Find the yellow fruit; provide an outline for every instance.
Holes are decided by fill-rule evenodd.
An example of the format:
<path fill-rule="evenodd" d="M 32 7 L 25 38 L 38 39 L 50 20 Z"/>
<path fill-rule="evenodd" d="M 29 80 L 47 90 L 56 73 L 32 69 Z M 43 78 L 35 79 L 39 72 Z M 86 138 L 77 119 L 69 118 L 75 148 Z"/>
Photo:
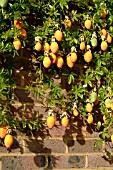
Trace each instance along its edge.
<path fill-rule="evenodd" d="M 76 62 L 77 60 L 77 54 L 74 52 L 72 52 L 70 56 L 72 62 Z"/>
<path fill-rule="evenodd" d="M 75 107 L 73 111 L 74 116 L 78 116 L 79 114 L 79 113 Z"/>
<path fill-rule="evenodd" d="M 85 43 L 83 40 L 80 44 L 80 48 L 81 50 L 85 50 L 85 46 L 86 48 Z"/>
<path fill-rule="evenodd" d="M 13 44 L 15 49 L 18 50 L 21 48 L 21 42 L 17 37 L 15 40 L 14 38 Z"/>
<path fill-rule="evenodd" d="M 111 101 L 108 97 L 105 101 L 105 104 L 107 108 L 111 108 Z"/>
<path fill-rule="evenodd" d="M 111 136 L 111 141 L 113 144 L 113 133 Z"/>
<path fill-rule="evenodd" d="M 48 54 L 50 55 L 51 63 L 52 64 L 56 63 L 56 62 L 57 59 L 56 54 L 52 53 Z"/>
<path fill-rule="evenodd" d="M 89 19 L 88 18 L 85 22 L 85 27 L 86 29 L 90 29 L 91 27 L 91 20 Z"/>
<path fill-rule="evenodd" d="M 107 33 L 107 38 L 106 39 L 108 43 L 111 43 L 112 42 L 112 38 L 109 33 L 108 35 Z"/>
<path fill-rule="evenodd" d="M 61 119 L 61 122 L 62 126 L 67 127 L 69 123 L 69 119 L 65 116 Z"/>
<path fill-rule="evenodd" d="M 14 22 L 14 26 L 19 29 L 23 27 L 23 22 L 19 19 L 15 19 Z"/>
<path fill-rule="evenodd" d="M 93 108 L 91 104 L 92 103 L 87 103 L 86 106 L 86 111 L 90 113 L 92 112 Z"/>
<path fill-rule="evenodd" d="M 72 24 L 71 20 L 67 19 L 65 22 L 66 29 L 67 28 L 71 28 Z"/>
<path fill-rule="evenodd" d="M 66 58 L 66 62 L 69 68 L 70 66 L 70 68 L 74 67 L 74 64 L 71 60 L 71 58 L 69 54 Z"/>
<path fill-rule="evenodd" d="M 49 68 L 51 65 L 51 59 L 47 56 L 45 56 L 43 60 L 43 65 L 45 68 Z"/>
<path fill-rule="evenodd" d="M 64 63 L 64 61 L 62 57 L 60 56 L 58 56 L 56 62 L 56 64 L 58 68 L 62 68 L 62 67 Z"/>
<path fill-rule="evenodd" d="M 14 140 L 12 135 L 8 134 L 8 136 L 7 134 L 4 140 L 4 143 L 6 147 L 6 148 L 10 148 L 13 144 Z"/>
<path fill-rule="evenodd" d="M 44 51 L 49 51 L 50 49 L 50 45 L 46 42 L 44 45 Z"/>
<path fill-rule="evenodd" d="M 23 28 L 21 28 L 21 32 L 19 36 L 21 38 L 26 38 L 27 37 L 27 33 L 25 29 Z"/>
<path fill-rule="evenodd" d="M 102 29 L 101 32 L 102 35 L 106 36 L 107 35 L 107 31 L 104 29 Z"/>
<path fill-rule="evenodd" d="M 35 50 L 39 52 L 42 48 L 42 46 L 40 42 L 36 42 L 35 49 Z"/>
<path fill-rule="evenodd" d="M 89 115 L 87 121 L 88 124 L 92 124 L 93 122 L 93 116 L 91 115 Z"/>
<path fill-rule="evenodd" d="M 56 42 L 52 42 L 50 48 L 52 53 L 54 53 L 54 54 L 58 52 L 59 48 L 58 43 Z"/>
<path fill-rule="evenodd" d="M 6 127 L 0 127 L 0 138 L 5 138 L 5 137 L 7 133 L 7 131 Z"/>
<path fill-rule="evenodd" d="M 54 36 L 56 40 L 60 42 L 61 40 L 62 42 L 63 34 L 60 30 L 56 30 L 58 31 L 55 31 Z"/>
<path fill-rule="evenodd" d="M 101 50 L 106 51 L 108 47 L 108 45 L 106 41 L 102 41 L 101 44 Z"/>
<path fill-rule="evenodd" d="M 54 127 L 55 123 L 55 119 L 54 116 L 50 115 L 47 117 L 47 125 L 50 129 Z"/>
<path fill-rule="evenodd" d="M 84 60 L 88 63 L 92 61 L 92 53 L 90 51 L 86 51 L 84 55 Z"/>
<path fill-rule="evenodd" d="M 105 19 L 107 14 L 107 12 L 105 8 L 100 9 L 102 10 L 102 13 L 100 15 L 102 19 Z"/>

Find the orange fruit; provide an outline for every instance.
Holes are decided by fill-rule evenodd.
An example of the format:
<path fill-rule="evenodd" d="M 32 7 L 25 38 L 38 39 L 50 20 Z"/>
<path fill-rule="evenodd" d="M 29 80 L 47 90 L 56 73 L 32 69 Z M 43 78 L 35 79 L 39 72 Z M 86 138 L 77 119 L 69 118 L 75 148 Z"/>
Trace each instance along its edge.
<path fill-rule="evenodd" d="M 51 64 L 54 64 L 55 63 L 57 59 L 56 54 L 52 53 L 48 54 L 50 55 Z"/>
<path fill-rule="evenodd" d="M 50 45 L 46 42 L 44 45 L 44 51 L 49 51 L 50 49 Z"/>
<path fill-rule="evenodd" d="M 74 52 L 72 52 L 70 56 L 72 62 L 76 62 L 77 60 L 77 54 Z"/>
<path fill-rule="evenodd" d="M 80 44 L 80 48 L 81 50 L 85 50 L 85 42 L 83 40 Z"/>
<path fill-rule="evenodd" d="M 18 50 L 21 48 L 21 42 L 17 37 L 15 40 L 14 38 L 13 44 L 15 49 Z"/>
<path fill-rule="evenodd" d="M 101 44 L 101 50 L 106 51 L 108 47 L 108 45 L 106 41 L 102 41 Z"/>
<path fill-rule="evenodd" d="M 72 24 L 71 20 L 67 19 L 65 22 L 66 29 L 67 28 L 71 28 Z"/>
<path fill-rule="evenodd" d="M 74 116 L 78 116 L 79 114 L 79 113 L 75 107 L 73 111 Z"/>
<path fill-rule="evenodd" d="M 21 32 L 19 36 L 21 38 L 26 38 L 27 37 L 27 33 L 25 29 L 23 28 L 21 28 Z"/>
<path fill-rule="evenodd" d="M 97 105 L 99 102 L 98 98 L 94 103 L 94 105 Z"/>
<path fill-rule="evenodd" d="M 93 108 L 91 104 L 92 103 L 87 103 L 86 106 L 86 111 L 90 113 L 92 112 Z"/>
<path fill-rule="evenodd" d="M 23 27 L 23 22 L 19 19 L 15 19 L 14 21 L 14 25 L 15 27 L 20 29 L 21 28 Z"/>
<path fill-rule="evenodd" d="M 102 35 L 106 36 L 107 35 L 107 31 L 104 29 L 101 30 Z"/>
<path fill-rule="evenodd" d="M 61 122 L 62 126 L 67 127 L 69 123 L 69 119 L 65 116 L 61 119 Z"/>
<path fill-rule="evenodd" d="M 7 129 L 4 127 L 0 127 L 0 138 L 5 138 L 5 137 L 7 133 Z"/>
<path fill-rule="evenodd" d="M 64 64 L 64 61 L 62 57 L 60 56 L 58 56 L 56 60 L 56 64 L 58 68 L 62 68 L 63 64 Z"/>
<path fill-rule="evenodd" d="M 56 42 L 52 42 L 50 48 L 52 53 L 57 53 L 59 49 L 58 43 Z"/>
<path fill-rule="evenodd" d="M 55 119 L 54 116 L 50 115 L 47 117 L 47 125 L 50 129 L 54 127 L 55 123 Z"/>
<path fill-rule="evenodd" d="M 88 63 L 92 61 L 92 53 L 90 51 L 86 51 L 84 55 L 84 60 Z"/>
<path fill-rule="evenodd" d="M 39 52 L 42 48 L 42 46 L 40 42 L 36 42 L 35 49 L 35 50 Z"/>
<path fill-rule="evenodd" d="M 63 34 L 60 30 L 56 30 L 54 34 L 55 39 L 60 42 L 61 40 L 62 42 Z"/>
<path fill-rule="evenodd" d="M 91 115 L 89 115 L 87 121 L 88 124 L 92 124 L 93 122 L 93 116 Z"/>
<path fill-rule="evenodd" d="M 45 56 L 43 60 L 43 65 L 45 68 L 49 68 L 51 65 L 51 59 L 47 56 Z"/>
<path fill-rule="evenodd" d="M 90 29 L 92 24 L 91 25 L 91 20 L 89 19 L 88 18 L 85 22 L 85 27 L 86 29 Z"/>
<path fill-rule="evenodd" d="M 110 34 L 107 34 L 106 42 L 107 41 L 109 43 L 113 42 L 112 41 L 112 36 L 111 38 Z"/>
<path fill-rule="evenodd" d="M 7 134 L 4 140 L 4 145 L 5 143 L 6 148 L 10 148 L 12 145 L 14 141 L 13 136 L 9 134 Z"/>
<path fill-rule="evenodd" d="M 102 19 L 105 19 L 107 14 L 107 12 L 105 8 L 100 9 L 102 10 L 102 13 L 100 15 Z"/>
<path fill-rule="evenodd" d="M 74 67 L 74 64 L 71 60 L 71 58 L 69 54 L 66 58 L 66 62 L 69 68 L 70 66 L 70 68 Z"/>

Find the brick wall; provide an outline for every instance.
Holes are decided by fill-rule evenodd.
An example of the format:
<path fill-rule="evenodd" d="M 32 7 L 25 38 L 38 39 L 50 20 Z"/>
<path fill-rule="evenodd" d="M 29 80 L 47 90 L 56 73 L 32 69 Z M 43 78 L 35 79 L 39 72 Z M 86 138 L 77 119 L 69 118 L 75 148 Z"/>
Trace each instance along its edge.
<path fill-rule="evenodd" d="M 113 159 L 108 159 L 105 155 L 105 147 L 108 151 L 112 152 L 112 145 L 108 143 L 103 142 L 101 146 L 97 149 L 93 147 L 95 142 L 99 137 L 97 132 L 95 132 L 92 126 L 84 126 L 81 119 L 76 118 L 73 123 L 74 124 L 69 125 L 66 129 L 60 125 L 58 120 L 52 130 L 48 129 L 43 133 L 41 130 L 33 132 L 30 135 L 26 136 L 26 133 L 19 132 L 15 130 L 13 133 L 14 137 L 14 146 L 13 144 L 10 154 L 4 146 L 0 146 L 0 169 L 3 170 L 34 170 L 39 169 L 39 170 L 43 169 L 47 170 L 54 169 L 93 169 L 98 169 L 98 168 L 102 170 L 113 169 Z M 15 115 L 19 118 L 21 118 L 21 112 L 23 107 L 27 108 L 26 109 L 26 117 L 31 118 L 29 117 L 35 116 L 35 113 L 38 109 L 39 114 L 43 114 L 46 118 L 47 114 L 46 111 L 41 106 L 33 96 L 33 92 L 27 93 L 24 86 L 28 85 L 35 77 L 33 71 L 35 65 L 29 64 L 33 62 L 36 63 L 34 57 L 28 52 L 21 56 L 17 56 L 15 60 L 16 66 L 15 70 L 13 70 L 13 76 L 17 84 L 17 85 L 14 91 L 16 98 L 13 102 L 12 106 L 12 110 Z M 65 80 L 57 79 L 55 83 L 62 83 L 63 89 L 65 86 Z M 33 74 L 32 79 L 28 76 L 31 69 Z"/>

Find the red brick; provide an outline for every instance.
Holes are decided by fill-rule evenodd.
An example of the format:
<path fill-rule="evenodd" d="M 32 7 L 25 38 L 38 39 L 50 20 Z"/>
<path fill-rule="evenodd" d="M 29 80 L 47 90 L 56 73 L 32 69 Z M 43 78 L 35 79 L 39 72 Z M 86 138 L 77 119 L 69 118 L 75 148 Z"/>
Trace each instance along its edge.
<path fill-rule="evenodd" d="M 59 140 L 55 139 L 57 140 L 52 139 L 40 140 L 33 139 L 29 140 L 25 139 L 25 153 L 33 152 L 34 153 L 49 153 L 53 152 L 58 153 L 64 153 L 66 148 L 65 147 L 64 142 L 61 140 Z"/>
<path fill-rule="evenodd" d="M 11 156 L 3 156 L 2 159 L 2 170 L 14 170 L 12 169 L 17 170 L 33 170 L 47 166 L 46 165 L 46 157 L 43 155 L 39 155 L 41 156 L 13 156 L 15 157 Z"/>
<path fill-rule="evenodd" d="M 66 169 L 73 168 L 81 168 L 85 167 L 85 157 L 83 156 L 72 156 L 74 155 L 70 156 L 66 156 L 63 155 L 59 156 L 51 156 L 49 157 L 49 161 L 50 163 L 48 165 L 48 169 L 53 168 L 62 169 L 62 168 Z"/>
<path fill-rule="evenodd" d="M 96 152 L 102 152 L 102 146 L 99 147 L 101 148 L 94 149 L 94 146 L 95 140 L 87 140 L 83 139 L 79 139 L 77 140 L 73 141 L 75 140 L 67 140 L 67 145 L 69 148 L 69 153 L 84 153 L 89 152 L 87 153 Z"/>
<path fill-rule="evenodd" d="M 93 154 L 92 155 L 88 155 L 88 167 L 91 168 L 104 167 L 113 167 L 113 159 L 111 163 L 109 161 L 105 160 L 103 156 L 105 155 Z"/>

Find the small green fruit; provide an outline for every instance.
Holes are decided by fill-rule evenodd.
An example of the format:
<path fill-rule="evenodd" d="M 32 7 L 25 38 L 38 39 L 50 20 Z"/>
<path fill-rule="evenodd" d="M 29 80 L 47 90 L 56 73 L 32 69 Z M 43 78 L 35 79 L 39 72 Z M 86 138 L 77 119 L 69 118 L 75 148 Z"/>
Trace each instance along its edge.
<path fill-rule="evenodd" d="M 6 6 L 8 2 L 8 0 L 0 0 L 0 5 L 2 8 L 6 7 Z"/>
<path fill-rule="evenodd" d="M 95 102 L 97 98 L 97 93 L 96 92 L 92 92 L 90 95 L 90 98 L 91 102 Z"/>
<path fill-rule="evenodd" d="M 107 108 L 110 108 L 111 106 L 111 101 L 108 97 L 105 101 L 105 104 Z"/>
<path fill-rule="evenodd" d="M 91 45 L 94 47 L 98 46 L 97 45 L 97 39 L 96 38 L 92 38 L 91 41 Z"/>

